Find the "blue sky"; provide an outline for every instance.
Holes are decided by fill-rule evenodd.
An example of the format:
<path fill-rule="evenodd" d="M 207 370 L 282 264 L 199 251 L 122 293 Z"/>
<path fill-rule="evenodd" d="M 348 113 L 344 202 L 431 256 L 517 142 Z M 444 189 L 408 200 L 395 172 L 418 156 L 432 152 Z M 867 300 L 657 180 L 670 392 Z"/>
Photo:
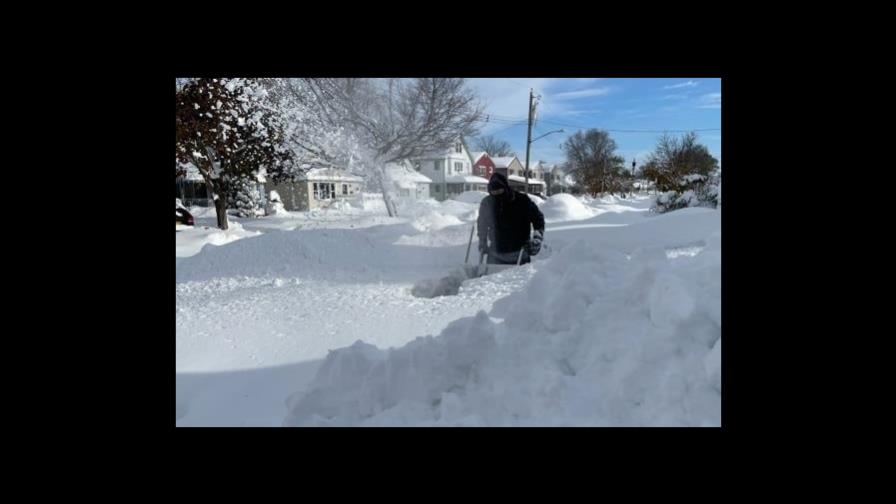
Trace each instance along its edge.
<path fill-rule="evenodd" d="M 537 137 L 552 130 L 565 129 L 564 133 L 554 133 L 532 144 L 530 159 L 560 162 L 565 160 L 560 144 L 580 127 L 625 130 L 692 130 L 711 129 L 715 131 L 697 131 L 699 141 L 721 162 L 721 78 L 688 78 L 468 78 L 468 85 L 477 92 L 486 106 L 489 121 L 481 124 L 481 134 L 492 134 L 511 143 L 522 163 L 525 158 L 527 104 L 530 87 L 542 95 L 532 136 Z M 653 149 L 661 133 L 627 132 L 610 131 L 610 136 L 617 142 L 617 152 L 625 157 L 628 167 L 634 156 L 640 165 Z"/>

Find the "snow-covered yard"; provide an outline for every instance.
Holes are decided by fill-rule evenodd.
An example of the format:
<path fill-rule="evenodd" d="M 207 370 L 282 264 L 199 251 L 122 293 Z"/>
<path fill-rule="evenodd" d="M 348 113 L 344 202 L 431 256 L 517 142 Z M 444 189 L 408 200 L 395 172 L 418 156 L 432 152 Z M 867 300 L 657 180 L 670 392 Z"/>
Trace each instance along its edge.
<path fill-rule="evenodd" d="M 693 207 L 663 215 L 649 214 L 650 199 L 594 199 L 560 195 L 539 203 L 546 218 L 545 248 L 530 265 L 464 282 L 457 295 L 423 299 L 410 294 L 415 283 L 443 276 L 463 263 L 471 228 L 479 212 L 475 194 L 465 193 L 460 201 L 403 203 L 396 218 L 387 217 L 381 200 L 365 198 L 363 206 L 316 212 L 294 212 L 258 219 L 231 218 L 228 232 L 215 229 L 214 209 L 191 208 L 197 225 L 176 233 L 176 425 L 721 425 L 721 211 Z M 475 235 L 470 261 L 476 261 Z"/>

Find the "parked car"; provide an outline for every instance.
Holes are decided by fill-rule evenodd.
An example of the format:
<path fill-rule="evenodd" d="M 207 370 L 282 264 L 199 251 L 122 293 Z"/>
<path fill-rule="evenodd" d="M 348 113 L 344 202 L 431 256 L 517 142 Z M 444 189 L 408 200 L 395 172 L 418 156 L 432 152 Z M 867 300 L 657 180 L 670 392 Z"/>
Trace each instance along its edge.
<path fill-rule="evenodd" d="M 194 226 L 194 218 L 189 212 L 182 204 L 180 200 L 176 198 L 176 228 L 180 226 Z"/>

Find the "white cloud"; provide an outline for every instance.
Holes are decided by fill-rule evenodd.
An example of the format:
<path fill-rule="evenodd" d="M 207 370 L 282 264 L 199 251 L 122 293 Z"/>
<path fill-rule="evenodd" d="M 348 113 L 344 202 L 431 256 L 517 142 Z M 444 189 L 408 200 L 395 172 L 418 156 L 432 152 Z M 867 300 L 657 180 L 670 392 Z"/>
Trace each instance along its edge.
<path fill-rule="evenodd" d="M 665 86 L 664 85 L 663 89 L 674 89 L 688 87 L 694 87 L 698 85 L 700 83 L 697 81 L 690 80 L 685 82 L 673 85 Z"/>
<path fill-rule="evenodd" d="M 527 116 L 527 110 L 530 88 L 534 89 L 536 93 L 543 93 L 548 89 L 567 79 L 539 78 L 472 78 L 467 80 L 468 84 L 478 95 L 485 105 L 485 113 L 493 117 L 525 120 Z M 483 124 L 481 128 L 484 134 L 510 126 L 508 122 L 499 120 L 494 122 Z"/>
<path fill-rule="evenodd" d="M 706 94 L 701 96 L 698 102 L 699 103 L 698 108 L 714 108 L 721 109 L 721 92 L 718 93 L 712 93 Z"/>
<path fill-rule="evenodd" d="M 570 100 L 588 97 L 607 95 L 611 89 L 607 87 L 595 88 L 559 93 L 551 95 L 551 98 L 558 100 Z"/>
<path fill-rule="evenodd" d="M 516 120 L 524 123 L 526 119 L 530 88 L 542 96 L 538 106 L 538 118 L 567 117 L 599 112 L 593 109 L 575 107 L 574 98 L 606 94 L 611 88 L 601 88 L 567 91 L 583 84 L 587 81 L 594 81 L 599 79 L 555 78 L 472 78 L 467 80 L 468 84 L 478 95 L 485 105 L 485 114 L 489 115 L 490 123 L 480 123 L 481 134 L 501 133 L 508 128 L 515 133 L 509 120 Z"/>

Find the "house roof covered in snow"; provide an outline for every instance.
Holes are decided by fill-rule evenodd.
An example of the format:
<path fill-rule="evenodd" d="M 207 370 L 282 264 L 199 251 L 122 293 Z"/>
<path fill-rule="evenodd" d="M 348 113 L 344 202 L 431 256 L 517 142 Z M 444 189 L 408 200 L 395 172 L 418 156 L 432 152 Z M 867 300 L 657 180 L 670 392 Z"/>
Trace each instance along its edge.
<path fill-rule="evenodd" d="M 454 175 L 446 178 L 447 183 L 460 183 L 483 184 L 488 184 L 488 180 L 484 179 L 484 178 L 472 175 Z"/>
<path fill-rule="evenodd" d="M 475 164 L 479 159 L 487 154 L 485 151 L 479 151 L 475 152 L 471 152 L 470 155 L 472 162 Z"/>
<path fill-rule="evenodd" d="M 491 159 L 495 164 L 496 168 L 506 168 L 514 161 L 512 160 L 518 159 L 514 156 L 509 157 L 495 157 Z"/>
<path fill-rule="evenodd" d="M 204 179 L 196 166 L 191 163 L 183 163 L 176 165 L 180 168 L 186 170 L 185 176 L 182 178 L 187 181 L 203 181 Z"/>
<path fill-rule="evenodd" d="M 522 183 L 525 183 L 526 179 L 524 177 L 515 175 L 511 175 L 507 177 L 510 180 Z M 528 182 L 531 184 L 535 184 L 546 185 L 544 181 L 536 179 L 530 178 Z"/>
<path fill-rule="evenodd" d="M 328 168 L 314 168 L 297 177 L 298 180 L 317 181 L 335 181 L 358 182 L 362 182 L 363 178 L 351 174 L 343 170 Z"/>
<path fill-rule="evenodd" d="M 401 188 L 413 188 L 419 183 L 430 183 L 433 181 L 430 178 L 409 167 L 406 163 L 399 164 L 395 163 L 389 163 L 384 167 L 390 179 Z"/>
<path fill-rule="evenodd" d="M 462 145 L 464 152 L 467 156 L 470 156 L 470 151 L 466 148 L 466 143 L 463 138 L 457 138 L 444 149 L 441 150 L 429 151 L 414 159 L 426 160 L 433 159 L 440 159 L 453 156 L 461 156 L 464 154 L 456 152 L 455 146 L 458 142 Z"/>

